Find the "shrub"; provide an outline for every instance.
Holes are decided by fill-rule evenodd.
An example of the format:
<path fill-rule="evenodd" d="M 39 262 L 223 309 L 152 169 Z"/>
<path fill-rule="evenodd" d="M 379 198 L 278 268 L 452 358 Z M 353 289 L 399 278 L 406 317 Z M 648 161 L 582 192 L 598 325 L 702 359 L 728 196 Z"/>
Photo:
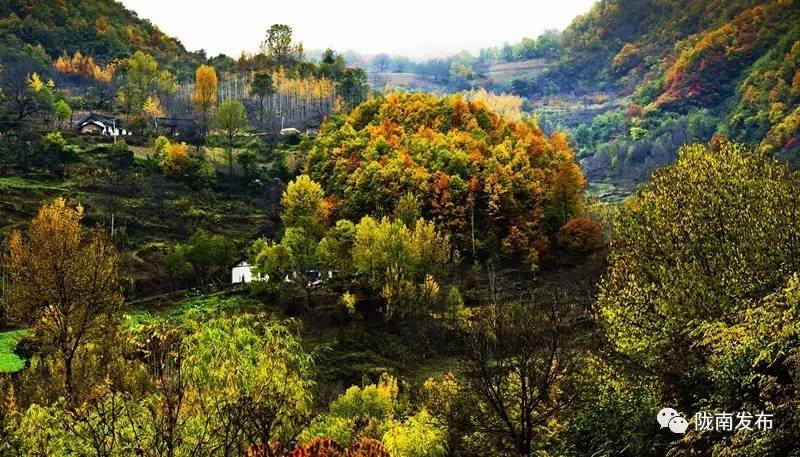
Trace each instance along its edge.
<path fill-rule="evenodd" d="M 580 255 L 592 252 L 602 247 L 604 242 L 602 230 L 599 223 L 589 218 L 581 217 L 570 220 L 560 228 L 556 236 L 558 244 L 569 253 L 575 255 Z"/>

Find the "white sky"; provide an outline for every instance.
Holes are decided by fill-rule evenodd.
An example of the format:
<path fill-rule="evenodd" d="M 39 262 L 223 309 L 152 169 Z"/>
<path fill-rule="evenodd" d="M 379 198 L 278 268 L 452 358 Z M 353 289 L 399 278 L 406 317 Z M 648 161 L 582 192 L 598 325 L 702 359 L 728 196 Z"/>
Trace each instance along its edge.
<path fill-rule="evenodd" d="M 547 29 L 564 29 L 575 16 L 587 12 L 595 0 L 405 0 L 390 2 L 358 0 L 213 0 L 120 0 L 130 9 L 136 11 L 141 18 L 147 18 L 167 34 L 178 38 L 190 50 L 205 49 L 210 57 L 221 52 L 236 57 L 244 50 L 254 52 L 263 40 L 266 29 L 276 22 L 293 27 L 295 40 L 302 41 L 307 50 L 330 47 L 340 52 L 351 50 L 365 54 L 384 52 L 412 57 L 424 57 L 450 55 L 465 49 L 474 53 L 482 47 L 498 46 L 507 41 L 513 43 L 525 37 L 535 37 Z"/>

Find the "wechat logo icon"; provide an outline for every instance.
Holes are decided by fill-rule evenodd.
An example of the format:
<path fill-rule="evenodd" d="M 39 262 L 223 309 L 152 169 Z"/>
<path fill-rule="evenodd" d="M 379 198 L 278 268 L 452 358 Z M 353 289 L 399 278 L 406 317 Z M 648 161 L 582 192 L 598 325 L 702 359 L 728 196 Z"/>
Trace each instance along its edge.
<path fill-rule="evenodd" d="M 688 426 L 688 422 L 682 417 L 678 413 L 675 409 L 669 408 L 662 408 L 657 415 L 657 420 L 661 428 L 667 428 L 674 433 L 680 434 L 684 434 Z"/>

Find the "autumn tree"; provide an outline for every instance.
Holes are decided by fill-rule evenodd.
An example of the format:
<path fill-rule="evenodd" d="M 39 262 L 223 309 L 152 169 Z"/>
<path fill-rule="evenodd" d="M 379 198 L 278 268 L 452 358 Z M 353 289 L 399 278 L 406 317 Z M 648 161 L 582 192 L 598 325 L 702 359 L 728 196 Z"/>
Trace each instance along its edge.
<path fill-rule="evenodd" d="M 470 429 L 488 436 L 497 455 L 535 456 L 553 420 L 573 401 L 574 393 L 570 387 L 570 378 L 576 371 L 580 359 L 578 321 L 569 303 L 562 303 L 560 294 L 553 292 L 552 296 L 534 296 L 530 303 L 495 303 L 466 334 L 467 348 L 462 358 L 462 370 L 464 377 L 457 392 L 473 405 L 463 412 Z"/>
<path fill-rule="evenodd" d="M 215 120 L 216 128 L 220 130 L 221 134 L 225 143 L 225 149 L 229 167 L 230 176 L 233 177 L 234 169 L 234 148 L 237 144 L 240 136 L 247 128 L 247 121 L 245 108 L 239 100 L 230 99 L 224 101 L 220 106 Z"/>
<path fill-rule="evenodd" d="M 98 231 L 86 234 L 80 224 L 83 214 L 83 207 L 69 208 L 64 200 L 60 198 L 41 208 L 25 234 L 15 231 L 11 235 L 6 263 L 12 284 L 8 291 L 8 315 L 14 322 L 32 328 L 37 342 L 41 345 L 44 355 L 49 353 L 57 356 L 62 364 L 64 389 L 69 395 L 74 391 L 73 366 L 77 354 L 89 343 L 97 341 L 110 332 L 115 323 L 116 313 L 123 302 L 118 281 L 118 254 L 106 234 Z"/>
<path fill-rule="evenodd" d="M 142 116 L 148 99 L 158 99 L 174 93 L 177 89 L 177 82 L 174 76 L 167 70 L 158 68 L 158 64 L 153 57 L 138 50 L 134 55 L 124 61 L 124 75 L 123 82 L 117 93 L 117 100 L 129 115 Z"/>
<path fill-rule="evenodd" d="M 192 99 L 195 109 L 199 113 L 200 121 L 201 135 L 206 135 L 212 111 L 216 108 L 217 96 L 217 75 L 214 67 L 207 65 L 202 65 L 196 69 L 194 93 Z"/>
<path fill-rule="evenodd" d="M 117 83 L 116 73 L 119 65 L 117 61 L 113 61 L 104 65 L 97 64 L 93 57 L 88 55 L 84 55 L 77 50 L 71 58 L 64 54 L 54 61 L 53 66 L 59 73 L 71 78 L 78 78 L 94 82 L 94 88 L 99 100 L 99 104 L 103 106 L 107 105 L 113 98 Z"/>
<path fill-rule="evenodd" d="M 146 99 L 146 100 L 142 108 L 143 113 L 147 118 L 152 120 L 153 124 L 154 132 L 158 133 L 158 118 L 162 117 L 166 114 L 158 98 L 151 96 Z"/>
<path fill-rule="evenodd" d="M 159 165 L 163 174 L 170 177 L 187 177 L 191 168 L 191 158 L 189 155 L 188 146 L 184 143 L 169 143 L 167 140 L 167 144 L 162 146 L 162 152 Z"/>
<path fill-rule="evenodd" d="M 571 218 L 577 216 L 582 202 L 583 192 L 586 186 L 586 180 L 580 168 L 575 160 L 574 153 L 569 146 L 563 133 L 557 132 L 550 138 L 555 152 L 555 159 L 550 184 L 549 213 L 554 229 L 560 228 Z"/>
<path fill-rule="evenodd" d="M 59 95 L 55 90 L 55 82 L 51 79 L 45 81 L 38 73 L 34 72 L 27 77 L 28 90 L 33 94 L 33 100 L 35 108 L 34 112 L 40 114 L 43 118 L 45 122 L 49 124 L 50 116 L 54 109 L 54 105 Z"/>
<path fill-rule="evenodd" d="M 471 101 L 460 96 L 442 97 L 426 94 L 393 94 L 368 100 L 346 114 L 341 114 L 322 128 L 307 156 L 306 173 L 322 184 L 329 196 L 336 199 L 340 216 L 355 221 L 366 215 L 379 217 L 393 213 L 410 223 L 407 211 L 418 212 L 408 195 L 412 193 L 418 204 L 418 211 L 436 223 L 438 228 L 448 234 L 458 251 L 471 253 L 478 262 L 501 253 L 508 256 L 528 260 L 532 267 L 540 250 L 565 221 L 580 214 L 585 179 L 563 134 L 545 135 L 534 120 L 493 112 L 482 99 Z"/>

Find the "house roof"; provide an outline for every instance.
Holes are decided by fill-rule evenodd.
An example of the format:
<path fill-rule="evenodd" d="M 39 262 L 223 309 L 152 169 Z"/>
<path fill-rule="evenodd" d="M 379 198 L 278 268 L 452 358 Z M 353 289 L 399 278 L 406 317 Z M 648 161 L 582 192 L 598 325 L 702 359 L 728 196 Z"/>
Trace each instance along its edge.
<path fill-rule="evenodd" d="M 76 129 L 79 129 L 86 125 L 91 123 L 103 125 L 109 127 L 114 127 L 116 124 L 116 128 L 121 128 L 122 124 L 120 120 L 113 117 L 108 116 L 96 113 L 91 113 L 86 116 L 76 124 Z"/>
<path fill-rule="evenodd" d="M 196 123 L 195 119 L 191 118 L 166 117 L 160 117 L 156 120 L 160 126 L 169 126 L 176 127 L 180 125 L 186 126 L 190 126 Z"/>

